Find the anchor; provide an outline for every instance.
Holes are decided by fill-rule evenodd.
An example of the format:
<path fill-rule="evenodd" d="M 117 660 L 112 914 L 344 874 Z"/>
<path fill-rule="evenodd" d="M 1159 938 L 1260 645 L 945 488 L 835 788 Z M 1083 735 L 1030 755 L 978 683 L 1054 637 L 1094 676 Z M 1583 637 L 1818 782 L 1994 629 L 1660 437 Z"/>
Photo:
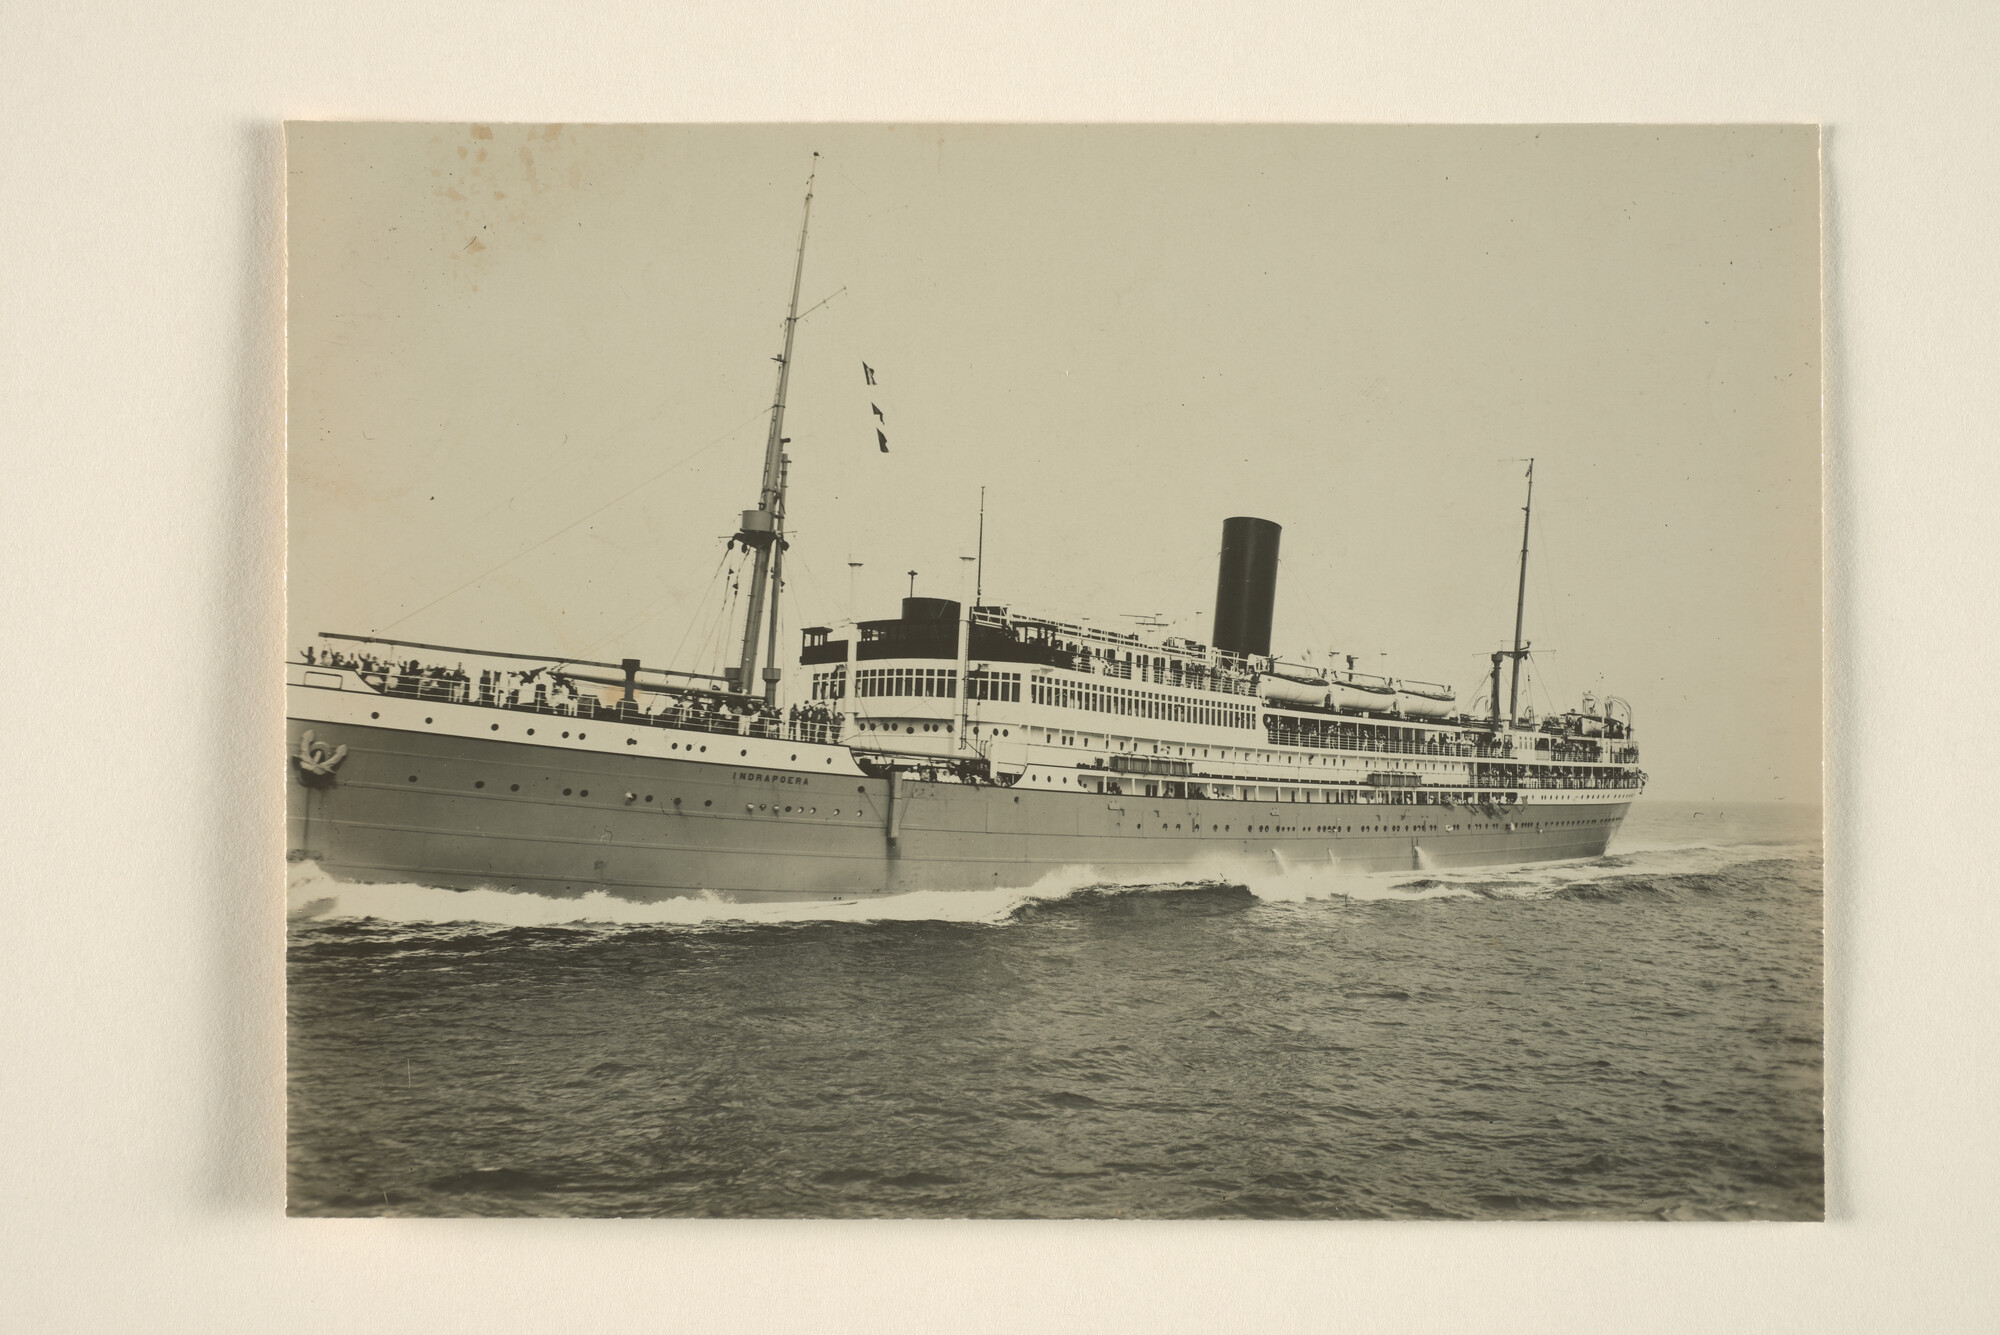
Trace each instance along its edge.
<path fill-rule="evenodd" d="M 348 748 L 344 745 L 330 746 L 325 742 L 316 740 L 313 731 L 308 730 L 301 736 L 298 752 L 294 758 L 299 770 L 301 783 L 314 787 L 330 785 L 334 779 L 334 772 L 345 758 Z"/>

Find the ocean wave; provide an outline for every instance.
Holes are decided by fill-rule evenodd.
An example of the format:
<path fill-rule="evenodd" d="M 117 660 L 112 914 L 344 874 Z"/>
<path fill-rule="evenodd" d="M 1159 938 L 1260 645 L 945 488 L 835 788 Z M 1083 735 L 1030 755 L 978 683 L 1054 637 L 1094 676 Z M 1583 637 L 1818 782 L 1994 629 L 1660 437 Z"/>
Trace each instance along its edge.
<path fill-rule="evenodd" d="M 1577 898 L 1637 888 L 1692 885 L 1695 881 L 1762 863 L 1817 864 L 1821 852 L 1816 845 L 1792 844 L 1672 845 L 1620 851 L 1592 858 L 1500 868 L 1375 872 L 1346 870 L 1336 862 L 1292 865 L 1281 871 L 1251 868 L 1242 880 L 1254 895 L 1271 903 L 1290 903 L 1339 898 L 1357 901 L 1416 901 L 1459 898 L 1505 898 L 1522 899 Z"/>
<path fill-rule="evenodd" d="M 1198 877 L 1172 882 L 1127 883 L 1091 867 L 1064 867 L 1026 888 L 946 891 L 917 889 L 893 895 L 834 901 L 738 903 L 712 893 L 651 901 L 629 899 L 598 891 L 572 898 L 492 889 L 454 890 L 407 883 L 353 883 L 336 880 L 310 862 L 293 867 L 287 887 L 288 917 L 295 922 L 367 920 L 389 925 L 530 928 L 720 927 L 814 923 L 939 922 L 1002 926 L 1062 906 L 1077 909 L 1145 896 L 1173 896 L 1188 905 L 1192 890 L 1279 905 L 1332 900 L 1355 902 L 1413 902 L 1459 899 L 1603 899 L 1643 891 L 1729 889 L 1731 874 L 1765 862 L 1817 868 L 1820 850 L 1808 844 L 1697 844 L 1623 850 L 1594 858 L 1502 868 L 1379 872 L 1350 870 L 1335 862 L 1221 861 L 1202 868 Z"/>
<path fill-rule="evenodd" d="M 367 918 L 388 924 L 520 927 L 591 927 L 755 925 L 818 922 L 931 921 L 1000 925 L 1025 905 L 1052 902 L 1084 890 L 1119 889 L 1090 867 L 1063 868 L 1025 888 L 951 891 L 921 890 L 854 900 L 741 903 L 710 893 L 650 901 L 632 900 L 596 890 L 575 898 L 493 889 L 454 890 L 409 883 L 356 883 L 337 880 L 309 861 L 293 867 L 287 886 L 287 917 L 294 922 Z"/>

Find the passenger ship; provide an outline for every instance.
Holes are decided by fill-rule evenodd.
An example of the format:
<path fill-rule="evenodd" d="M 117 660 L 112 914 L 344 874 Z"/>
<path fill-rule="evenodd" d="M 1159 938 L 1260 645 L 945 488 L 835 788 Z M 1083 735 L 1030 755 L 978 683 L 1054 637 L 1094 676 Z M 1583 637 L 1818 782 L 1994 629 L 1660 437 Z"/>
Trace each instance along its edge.
<path fill-rule="evenodd" d="M 1261 518 L 1225 520 L 1211 643 L 1059 620 L 1003 605 L 908 596 L 895 618 L 804 631 L 801 699 L 783 708 L 776 641 L 785 539 L 784 417 L 812 196 L 809 182 L 759 497 L 734 536 L 755 559 L 737 664 L 720 675 L 325 634 L 288 664 L 289 853 L 338 879 L 649 898 L 710 894 L 741 901 L 864 897 L 918 889 L 1025 887 L 1062 870 L 1128 885 L 1221 877 L 1305 865 L 1366 872 L 1495 866 L 1600 855 L 1643 786 L 1629 707 L 1615 696 L 1537 720 L 1519 709 L 1526 560 L 1533 482 L 1530 463 L 1514 646 L 1494 653 L 1484 710 L 1460 711 L 1452 688 L 1273 657 L 1270 642 L 1280 528 Z M 1503 664 L 1512 669 L 1506 709 L 1500 705 Z"/>

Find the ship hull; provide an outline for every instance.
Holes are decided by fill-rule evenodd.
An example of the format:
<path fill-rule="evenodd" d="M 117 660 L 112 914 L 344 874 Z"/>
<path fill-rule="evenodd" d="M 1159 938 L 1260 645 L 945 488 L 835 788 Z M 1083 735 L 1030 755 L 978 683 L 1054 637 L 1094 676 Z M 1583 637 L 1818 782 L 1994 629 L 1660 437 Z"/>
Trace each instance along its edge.
<path fill-rule="evenodd" d="M 559 897 L 599 892 L 639 900 L 710 894 L 737 901 L 852 898 L 910 891 L 1028 887 L 1055 873 L 1085 869 L 1094 879 L 1127 884 L 1228 877 L 1309 865 L 1352 871 L 1438 870 L 1594 857 L 1602 853 L 1630 805 L 1630 793 L 1603 802 L 1568 793 L 1559 804 L 1485 805 L 1284 803 L 1104 795 L 867 776 L 843 748 L 535 716 L 508 716 L 509 738 L 470 735 L 496 727 L 493 709 L 372 701 L 408 719 L 361 719 L 354 694 L 310 691 L 288 721 L 290 752 L 297 757 L 307 732 L 348 750 L 331 774 L 317 777 L 292 764 L 287 777 L 290 854 L 341 880 L 520 890 Z"/>

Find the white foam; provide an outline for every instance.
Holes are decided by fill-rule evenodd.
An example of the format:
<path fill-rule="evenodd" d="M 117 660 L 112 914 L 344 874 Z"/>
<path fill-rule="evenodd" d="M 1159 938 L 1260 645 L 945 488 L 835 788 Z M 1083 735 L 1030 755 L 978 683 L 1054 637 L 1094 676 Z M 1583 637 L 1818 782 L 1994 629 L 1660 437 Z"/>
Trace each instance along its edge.
<path fill-rule="evenodd" d="M 292 868 L 287 890 L 288 917 L 295 919 L 367 918 L 392 923 L 471 923 L 521 927 L 567 925 L 689 925 L 839 921 L 936 921 L 1000 924 L 1026 902 L 1056 899 L 1106 882 L 1089 867 L 1062 868 L 1026 888 L 939 891 L 919 889 L 893 895 L 841 901 L 736 903 L 711 893 L 641 903 L 595 890 L 579 897 L 556 897 L 527 892 L 489 889 L 453 890 L 406 883 L 352 883 L 336 880 L 308 861 Z"/>
<path fill-rule="evenodd" d="M 735 903 L 713 893 L 643 903 L 596 891 L 574 898 L 493 889 L 453 890 L 410 884 L 356 884 L 335 880 L 310 862 L 294 866 L 287 885 L 288 916 L 297 919 L 367 918 L 390 923 L 429 924 L 471 923 L 500 926 L 773 924 L 803 922 L 929 921 L 1002 924 L 1028 902 L 1059 900 L 1085 890 L 1154 890 L 1202 885 L 1242 885 L 1267 903 L 1300 903 L 1319 900 L 1420 901 L 1479 896 L 1533 899 L 1613 878 L 1712 873 L 1755 860 L 1816 855 L 1816 845 L 1682 845 L 1624 850 L 1603 857 L 1520 866 L 1440 870 L 1354 871 L 1328 861 L 1296 861 L 1289 858 L 1221 859 L 1204 864 L 1172 883 L 1121 881 L 1094 868 L 1076 865 L 1051 872 L 1026 889 L 926 890 L 840 901 Z"/>
<path fill-rule="evenodd" d="M 1242 866 L 1234 879 L 1247 886 L 1259 899 L 1276 903 L 1342 898 L 1358 901 L 1416 901 L 1475 896 L 1530 899 L 1545 898 L 1577 886 L 1630 877 L 1701 875 L 1762 859 L 1809 857 L 1819 852 L 1816 845 L 1699 845 L 1680 844 L 1624 850 L 1599 857 L 1522 865 L 1439 870 L 1353 871 L 1332 862 L 1303 863 L 1280 859 L 1277 870 L 1270 863 Z"/>

